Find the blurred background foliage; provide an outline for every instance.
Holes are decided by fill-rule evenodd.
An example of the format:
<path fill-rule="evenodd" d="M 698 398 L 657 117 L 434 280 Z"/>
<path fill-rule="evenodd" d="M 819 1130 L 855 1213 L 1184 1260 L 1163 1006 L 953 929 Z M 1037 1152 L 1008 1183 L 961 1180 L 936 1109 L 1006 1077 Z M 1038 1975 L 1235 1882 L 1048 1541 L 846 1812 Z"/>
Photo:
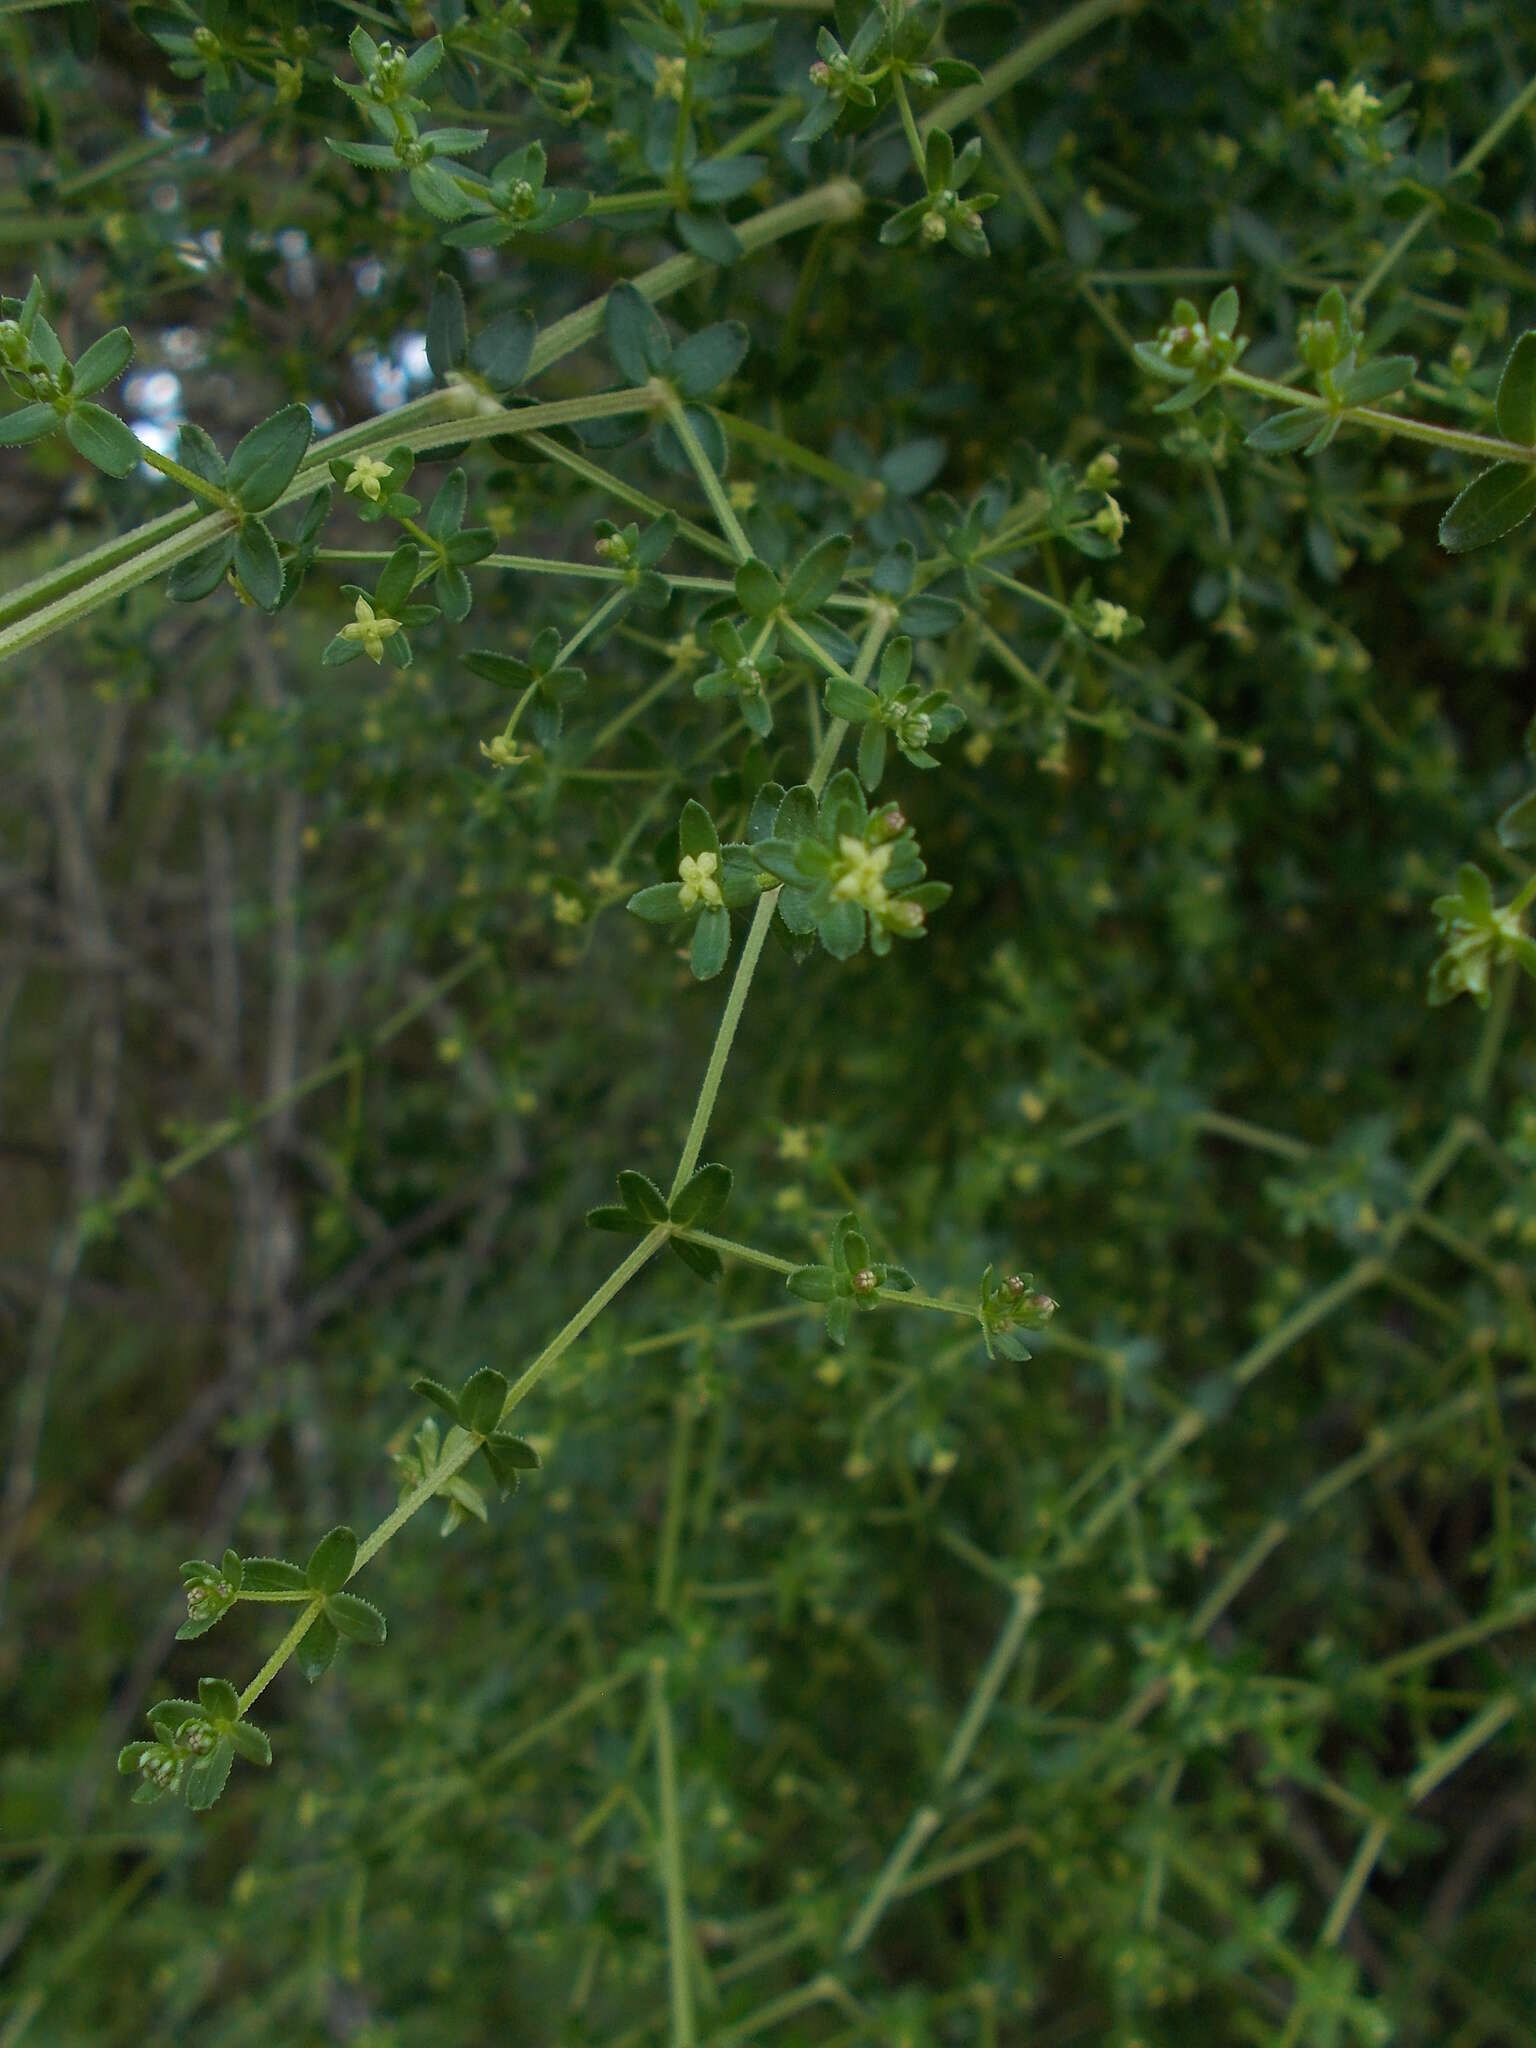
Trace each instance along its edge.
<path fill-rule="evenodd" d="M 1240 287 L 1248 369 L 1282 375 L 1318 293 L 1357 287 L 1422 205 L 1430 215 L 1371 296 L 1371 339 L 1420 358 L 1411 408 L 1477 425 L 1536 296 L 1536 181 L 1528 116 L 1487 155 L 1476 215 L 1435 195 L 1536 67 L 1520 12 L 1475 0 L 1099 5 L 981 112 L 990 262 L 876 239 L 912 175 L 894 118 L 796 144 L 822 8 L 750 4 L 714 14 L 772 34 L 699 89 L 710 150 L 757 122 L 758 206 L 846 170 L 870 208 L 707 273 L 667 307 L 674 329 L 739 318 L 753 341 L 725 409 L 838 465 L 820 475 L 733 431 L 729 483 L 758 552 L 780 562 L 831 528 L 932 554 L 952 500 L 1118 451 L 1122 551 L 1087 565 L 1048 543 L 1016 573 L 1061 598 L 1081 576 L 1146 624 L 1120 647 L 998 588 L 920 657 L 969 715 L 939 774 L 886 773 L 954 899 L 890 959 L 765 958 L 706 1150 L 734 1167 L 733 1234 L 807 1260 L 846 1208 L 930 1290 L 970 1302 L 984 1265 L 1028 1266 L 1063 1306 L 1027 1364 L 987 1359 L 972 1325 L 917 1315 L 863 1318 L 844 1352 L 770 1274 L 733 1264 L 715 1293 L 663 1260 L 604 1316 L 523 1412 L 546 1469 L 444 1543 L 423 1515 L 369 1572 L 392 1635 L 310 1691 L 290 1669 L 262 1704 L 278 1757 L 206 1815 L 131 1806 L 110 1761 L 158 1691 L 257 1668 L 275 1631 L 247 1607 L 197 1646 L 173 1646 L 178 1561 L 238 1549 L 301 1556 L 328 1525 L 386 1513 L 421 1413 L 410 1379 L 519 1368 L 606 1269 L 581 1216 L 626 1165 L 663 1173 L 684 1127 L 721 1000 L 621 906 L 688 794 L 733 817 L 761 779 L 804 772 L 804 691 L 760 742 L 689 688 L 687 595 L 592 645 L 564 738 L 511 777 L 480 757 L 506 703 L 461 657 L 585 617 L 580 585 L 480 570 L 471 621 L 425 628 L 409 669 L 319 665 L 349 607 L 330 564 L 273 620 L 221 592 L 190 608 L 146 590 L 9 666 L 0 698 L 0 1339 L 7 1362 L 0 1539 L 0 2043 L 636 2043 L 679 2039 L 677 1969 L 702 2042 L 1523 2044 L 1535 2040 L 1531 1759 L 1536 1088 L 1526 993 L 1430 1010 L 1431 900 L 1469 857 L 1518 881 L 1491 824 L 1528 782 L 1530 531 L 1454 560 L 1434 540 L 1466 460 L 1348 432 L 1313 463 L 1243 449 L 1260 409 L 1231 397 L 1167 419 L 1128 353 L 1179 294 Z M 12 292 L 36 269 L 73 344 L 123 320 L 139 344 L 123 410 L 160 447 L 187 416 L 229 442 L 290 399 L 338 429 L 420 390 L 433 274 L 457 274 L 476 322 L 524 306 L 543 326 L 677 246 L 666 210 L 614 210 L 486 252 L 453 251 L 403 182 L 344 164 L 346 33 L 450 39 L 433 111 L 548 150 L 550 184 L 614 196 L 651 187 L 642 142 L 669 104 L 622 5 L 213 7 L 2 10 L 0 257 Z M 148 472 L 114 485 L 57 442 L 6 457 L 0 535 L 7 589 L 171 502 Z M 610 500 L 550 462 L 474 453 L 472 515 L 521 552 L 584 557 Z M 943 46 L 986 68 L 1054 19 L 1037 6 L 954 5 Z M 1375 148 L 1315 87 L 1410 88 L 1411 137 Z M 596 458 L 706 525 L 703 496 L 638 442 Z M 670 1828 L 656 1775 L 653 1661 L 666 1668 L 679 1797 Z M 245 55 L 192 77 L 166 53 L 178 21 Z M 666 1836 L 681 1848 L 687 1918 L 667 1928 Z M 608 380 L 589 350 L 540 395 Z M 344 505 L 326 541 L 378 544 Z"/>

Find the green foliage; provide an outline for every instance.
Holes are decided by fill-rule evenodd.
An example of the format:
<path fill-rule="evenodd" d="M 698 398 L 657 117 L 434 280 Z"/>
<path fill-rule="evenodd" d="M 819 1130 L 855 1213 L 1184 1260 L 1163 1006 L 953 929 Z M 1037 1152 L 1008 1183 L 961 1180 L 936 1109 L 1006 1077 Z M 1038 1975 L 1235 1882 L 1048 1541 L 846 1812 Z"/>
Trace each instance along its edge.
<path fill-rule="evenodd" d="M 1300 6 L 595 0 L 351 10 L 253 0 L 38 8 L 9 7 L 0 347 L 6 794 L 0 804 L 0 1344 L 8 1344 L 0 1499 L 0 2039 L 28 2042 L 739 2044 L 1525 2043 L 1536 1993 L 1529 1945 L 1536 1104 L 1529 516 L 1536 503 L 1536 286 L 1529 36 L 1492 3 Z"/>

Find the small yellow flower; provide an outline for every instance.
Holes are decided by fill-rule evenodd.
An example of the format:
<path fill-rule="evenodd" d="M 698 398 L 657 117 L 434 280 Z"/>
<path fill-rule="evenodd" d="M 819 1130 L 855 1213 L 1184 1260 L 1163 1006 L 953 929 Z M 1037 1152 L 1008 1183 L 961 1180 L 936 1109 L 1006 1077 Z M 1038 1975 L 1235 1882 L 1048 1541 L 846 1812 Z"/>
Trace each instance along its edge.
<path fill-rule="evenodd" d="M 653 93 L 657 99 L 668 98 L 681 102 L 686 89 L 687 73 L 687 59 L 683 57 L 662 57 L 656 59 Z"/>
<path fill-rule="evenodd" d="M 888 844 L 872 847 L 849 833 L 839 837 L 839 851 L 845 864 L 843 872 L 833 888 L 833 896 L 841 900 L 858 902 L 865 910 L 876 911 L 882 909 L 889 900 L 883 877 L 892 857 L 892 847 Z"/>
<path fill-rule="evenodd" d="M 707 850 L 697 855 L 683 855 L 678 870 L 680 884 L 679 907 L 687 911 L 702 902 L 706 907 L 719 907 L 723 901 L 720 885 L 715 876 L 719 863 L 719 855 L 713 851 Z"/>
<path fill-rule="evenodd" d="M 1126 608 L 1098 598 L 1094 603 L 1090 630 L 1094 638 L 1113 642 L 1117 642 L 1122 638 L 1129 623 L 1129 614 Z"/>
<path fill-rule="evenodd" d="M 579 925 L 584 921 L 585 915 L 584 907 L 580 899 L 557 890 L 553 897 L 553 912 L 555 920 L 560 923 L 570 925 Z"/>
<path fill-rule="evenodd" d="M 354 621 L 343 628 L 340 638 L 361 644 L 364 652 L 376 663 L 381 662 L 385 644 L 392 636 L 401 630 L 401 621 L 377 614 L 366 597 L 359 596 L 356 601 Z"/>
<path fill-rule="evenodd" d="M 345 493 L 359 492 L 371 501 L 377 502 L 381 495 L 381 487 L 390 475 L 390 464 L 375 457 L 364 454 L 356 457 L 344 487 Z"/>
<path fill-rule="evenodd" d="M 777 1155 L 781 1161 L 805 1161 L 811 1157 L 811 1144 L 809 1131 L 801 1127 L 786 1126 L 780 1131 L 777 1147 Z"/>

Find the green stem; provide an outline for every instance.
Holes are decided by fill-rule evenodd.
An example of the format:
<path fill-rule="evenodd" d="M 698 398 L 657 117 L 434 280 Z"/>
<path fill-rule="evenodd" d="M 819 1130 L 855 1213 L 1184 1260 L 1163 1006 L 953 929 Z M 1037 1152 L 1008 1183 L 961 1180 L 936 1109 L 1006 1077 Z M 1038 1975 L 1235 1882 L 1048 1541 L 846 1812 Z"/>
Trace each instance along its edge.
<path fill-rule="evenodd" d="M 256 1675 L 239 1697 L 238 1715 L 243 1718 L 286 1664 L 319 1615 L 323 1602 L 316 1598 L 305 1606 Z"/>
<path fill-rule="evenodd" d="M 753 552 L 723 486 L 687 417 L 685 408 L 675 394 L 669 394 L 665 406 L 667 420 L 683 448 L 706 495 L 717 522 L 737 561 L 743 563 L 750 559 Z"/>
<path fill-rule="evenodd" d="M 774 888 L 759 898 L 712 1050 L 670 1192 L 674 1196 L 692 1174 L 697 1164 L 736 1032 L 778 900 L 778 891 Z M 818 796 L 826 782 L 848 727 L 846 721 L 836 719 L 829 727 L 810 774 L 809 785 Z M 891 623 L 888 611 L 882 606 L 871 622 L 855 665 L 854 679 L 861 682 L 872 671 L 882 641 Z"/>
<path fill-rule="evenodd" d="M 218 510 L 228 512 L 231 508 L 231 499 L 226 491 L 210 483 L 181 464 L 140 440 L 141 461 L 165 477 L 178 483 L 194 496 L 210 504 Z"/>
<path fill-rule="evenodd" d="M 1369 407 L 1338 407 L 1320 395 L 1230 368 L 1221 379 L 1223 386 L 1239 389 L 1296 408 L 1339 416 L 1344 424 L 1365 426 L 1376 432 L 1400 437 L 1476 457 L 1485 461 L 1510 461 L 1528 465 L 1536 462 L 1536 449 L 1504 438 L 1439 425 Z"/>
<path fill-rule="evenodd" d="M 1468 1097 L 1473 1104 L 1481 1104 L 1487 1097 L 1509 1022 L 1517 976 L 1516 966 L 1511 961 L 1496 973 L 1491 1005 L 1485 1015 L 1475 1056 L 1468 1078 Z M 1524 908 L 1517 897 L 1515 907 Z"/>
<path fill-rule="evenodd" d="M 687 1908 L 678 1801 L 674 1735 L 666 1689 L 666 1665 L 659 1657 L 648 1666 L 647 1680 L 655 1747 L 660 1833 L 660 1859 L 667 1924 L 673 2048 L 693 2048 L 696 2041 L 691 1968 L 692 1933 Z"/>
<path fill-rule="evenodd" d="M 878 507 L 887 496 L 886 487 L 877 477 L 861 476 L 779 432 L 731 414 L 717 413 L 716 418 L 729 438 L 743 442 L 760 455 L 797 469 L 828 484 L 850 500 L 855 509 L 863 514 Z"/>
<path fill-rule="evenodd" d="M 1014 1603 L 968 1701 L 937 1773 L 934 1793 L 941 1796 L 960 1777 L 1007 1678 L 1041 1602 L 1041 1584 L 1032 1576 L 1016 1582 Z M 842 1953 L 852 1955 L 862 1948 L 902 1884 L 916 1856 L 942 1823 L 941 1807 L 931 1801 L 916 1809 L 850 1924 L 841 1944 Z"/>
<path fill-rule="evenodd" d="M 899 70 L 893 70 L 892 75 L 893 93 L 911 154 L 920 176 L 926 180 L 926 160 L 924 144 L 914 119 L 903 75 Z"/>

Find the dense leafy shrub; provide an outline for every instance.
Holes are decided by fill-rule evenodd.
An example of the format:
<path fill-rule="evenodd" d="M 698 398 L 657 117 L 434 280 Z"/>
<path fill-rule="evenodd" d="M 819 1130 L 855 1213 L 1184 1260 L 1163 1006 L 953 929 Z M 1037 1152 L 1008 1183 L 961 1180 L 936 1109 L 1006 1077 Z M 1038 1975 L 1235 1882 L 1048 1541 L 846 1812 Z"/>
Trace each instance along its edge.
<path fill-rule="evenodd" d="M 1536 503 L 1531 34 L 1492 0 L 819 6 L 812 0 L 444 0 L 442 4 L 5 7 L 5 720 L 1 1306 L 13 1358 L 0 1531 L 4 2042 L 718 2043 L 1530 2042 L 1535 1093 L 1520 974 L 1532 970 L 1528 515 Z"/>

